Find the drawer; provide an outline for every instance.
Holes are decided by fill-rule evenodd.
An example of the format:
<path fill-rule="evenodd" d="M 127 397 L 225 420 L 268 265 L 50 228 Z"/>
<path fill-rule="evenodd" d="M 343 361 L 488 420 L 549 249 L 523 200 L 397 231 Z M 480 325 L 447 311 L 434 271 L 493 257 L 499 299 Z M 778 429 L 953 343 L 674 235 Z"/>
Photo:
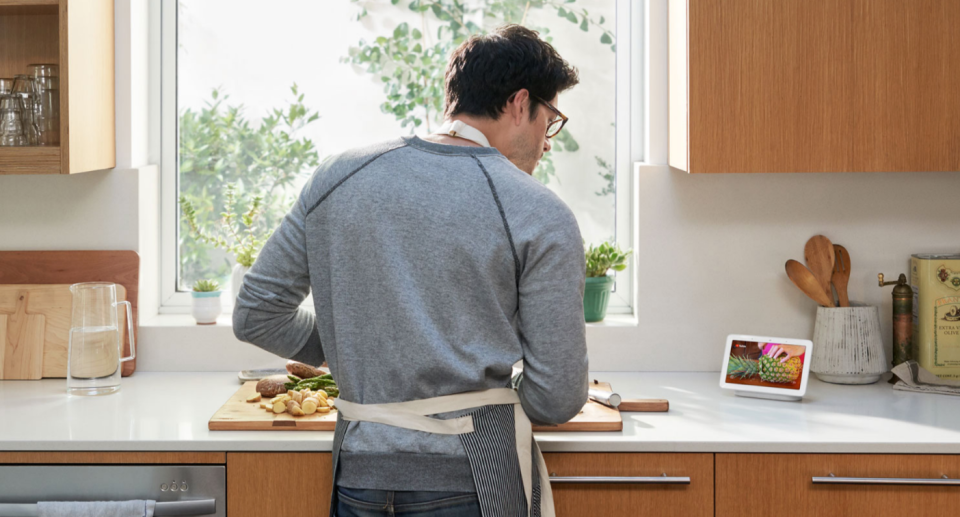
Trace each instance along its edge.
<path fill-rule="evenodd" d="M 954 516 L 960 511 L 960 485 L 944 485 L 955 482 L 944 478 L 960 479 L 960 456 L 946 455 L 858 455 L 836 454 L 716 454 L 716 517 L 745 517 L 777 515 L 804 515 L 858 517 L 875 517 L 913 515 L 929 517 Z"/>
<path fill-rule="evenodd" d="M 712 454 L 601 453 L 544 453 L 548 471 L 554 479 L 552 485 L 558 517 L 602 516 L 606 517 L 663 516 L 705 517 L 713 516 L 714 460 Z M 687 484 L 676 478 L 690 478 Z"/>

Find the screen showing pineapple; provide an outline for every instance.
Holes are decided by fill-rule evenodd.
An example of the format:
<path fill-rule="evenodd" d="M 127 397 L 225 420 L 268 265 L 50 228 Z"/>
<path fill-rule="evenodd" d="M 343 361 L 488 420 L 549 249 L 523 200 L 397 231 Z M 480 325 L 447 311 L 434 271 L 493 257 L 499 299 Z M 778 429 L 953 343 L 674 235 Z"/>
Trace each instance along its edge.
<path fill-rule="evenodd" d="M 805 357 L 806 346 L 746 341 L 734 341 L 731 348 L 731 354 L 728 364 L 726 382 L 730 383 L 786 389 L 799 390 Z"/>

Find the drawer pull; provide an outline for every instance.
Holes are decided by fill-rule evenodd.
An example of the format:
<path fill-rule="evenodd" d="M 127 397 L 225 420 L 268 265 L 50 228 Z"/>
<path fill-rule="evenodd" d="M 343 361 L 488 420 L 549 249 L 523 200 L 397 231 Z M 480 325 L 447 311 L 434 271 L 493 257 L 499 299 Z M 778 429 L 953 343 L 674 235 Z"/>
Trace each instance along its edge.
<path fill-rule="evenodd" d="M 960 486 L 960 479 L 952 479 L 945 475 L 940 478 L 870 478 L 848 477 L 837 477 L 831 472 L 827 477 L 812 477 L 812 484 L 833 484 L 856 485 L 913 485 L 936 486 Z"/>
<path fill-rule="evenodd" d="M 551 484 L 642 484 L 673 485 L 678 484 L 687 485 L 691 484 L 691 477 L 668 477 L 665 473 L 661 476 L 639 477 L 613 477 L 591 476 L 557 476 L 551 473 L 550 480 Z"/>

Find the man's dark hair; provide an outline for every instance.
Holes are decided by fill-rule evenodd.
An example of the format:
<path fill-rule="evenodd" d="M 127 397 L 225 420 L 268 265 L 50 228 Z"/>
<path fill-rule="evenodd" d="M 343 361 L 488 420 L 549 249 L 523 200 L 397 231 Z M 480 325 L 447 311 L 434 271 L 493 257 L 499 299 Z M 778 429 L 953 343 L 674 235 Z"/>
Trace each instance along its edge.
<path fill-rule="evenodd" d="M 578 71 L 567 63 L 550 44 L 540 39 L 538 33 L 519 25 L 505 25 L 486 35 L 475 35 L 460 45 L 452 54 L 445 74 L 446 98 L 445 117 L 467 114 L 499 119 L 510 97 L 520 89 L 527 89 L 530 93 L 530 120 L 535 119 L 540 103 L 534 96 L 549 102 L 559 93 L 579 84 Z"/>

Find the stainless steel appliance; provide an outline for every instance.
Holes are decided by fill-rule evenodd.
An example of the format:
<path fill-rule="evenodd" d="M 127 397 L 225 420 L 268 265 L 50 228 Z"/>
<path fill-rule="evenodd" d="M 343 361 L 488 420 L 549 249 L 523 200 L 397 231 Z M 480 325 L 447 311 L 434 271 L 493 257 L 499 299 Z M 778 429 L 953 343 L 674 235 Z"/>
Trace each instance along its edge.
<path fill-rule="evenodd" d="M 226 516 L 225 466 L 147 465 L 97 466 L 31 465 L 27 466 L 0 466 L 0 517 L 15 517 L 38 516 L 37 503 L 43 501 L 121 501 L 142 499 L 157 501 L 154 516 Z"/>

